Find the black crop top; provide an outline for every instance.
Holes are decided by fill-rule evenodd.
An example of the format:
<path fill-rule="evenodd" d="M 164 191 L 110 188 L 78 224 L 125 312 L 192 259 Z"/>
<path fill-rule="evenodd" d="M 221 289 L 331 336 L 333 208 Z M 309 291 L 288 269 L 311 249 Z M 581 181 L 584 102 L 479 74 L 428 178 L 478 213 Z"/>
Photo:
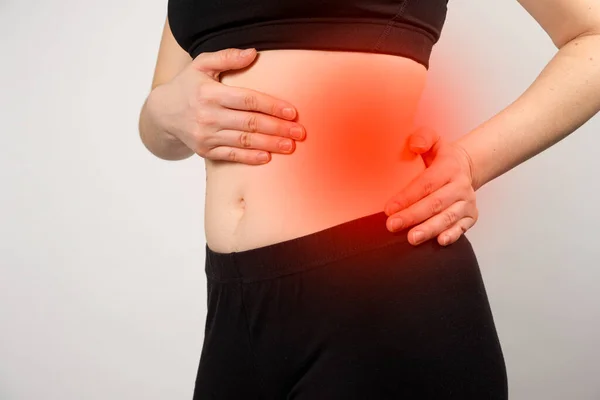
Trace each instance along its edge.
<path fill-rule="evenodd" d="M 193 58 L 203 52 L 211 52 L 229 48 L 254 48 L 258 50 L 299 49 L 352 51 L 390 54 L 410 58 L 429 68 L 429 59 L 433 45 L 438 41 L 446 16 L 448 0 L 168 0 L 168 19 L 174 38 Z"/>

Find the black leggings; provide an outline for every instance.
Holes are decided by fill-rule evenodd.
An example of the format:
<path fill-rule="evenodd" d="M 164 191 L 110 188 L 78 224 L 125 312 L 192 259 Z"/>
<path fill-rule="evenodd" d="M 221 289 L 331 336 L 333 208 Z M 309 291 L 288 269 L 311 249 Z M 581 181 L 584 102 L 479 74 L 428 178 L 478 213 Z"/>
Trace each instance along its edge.
<path fill-rule="evenodd" d="M 305 236 L 259 248 L 233 253 L 216 253 L 206 246 L 206 270 L 208 289 L 208 309 L 203 347 L 195 385 L 194 400 L 213 399 L 251 400 L 256 399 L 336 400 L 433 399 L 487 400 L 508 398 L 506 367 L 479 267 L 470 243 L 465 236 L 450 246 L 441 247 L 434 239 L 415 247 L 406 242 L 407 230 L 391 234 L 385 227 L 386 215 L 382 212 L 357 219 Z"/>

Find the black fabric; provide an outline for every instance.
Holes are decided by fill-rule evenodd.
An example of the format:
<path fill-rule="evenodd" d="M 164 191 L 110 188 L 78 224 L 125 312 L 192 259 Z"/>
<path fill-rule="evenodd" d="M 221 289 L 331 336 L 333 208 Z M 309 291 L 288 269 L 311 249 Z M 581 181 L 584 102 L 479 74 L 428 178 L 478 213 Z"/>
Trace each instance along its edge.
<path fill-rule="evenodd" d="M 406 241 L 406 231 L 391 234 L 385 227 L 386 215 L 382 212 L 350 221 L 309 235 L 263 247 L 234 253 L 216 253 L 206 246 L 206 270 L 208 289 L 208 311 L 203 345 L 194 392 L 194 400 L 212 399 L 353 400 L 417 399 L 504 400 L 508 398 L 507 378 L 504 359 L 478 263 L 470 243 L 465 236 L 450 246 L 441 247 L 433 239 L 415 248 Z"/>
<path fill-rule="evenodd" d="M 173 35 L 179 44 L 194 58 L 202 52 L 210 52 L 230 48 L 254 48 L 258 50 L 291 49 L 301 49 L 367 52 L 397 55 L 413 59 L 428 68 L 430 55 L 433 45 L 438 41 L 446 16 L 448 0 L 168 0 L 168 18 Z"/>

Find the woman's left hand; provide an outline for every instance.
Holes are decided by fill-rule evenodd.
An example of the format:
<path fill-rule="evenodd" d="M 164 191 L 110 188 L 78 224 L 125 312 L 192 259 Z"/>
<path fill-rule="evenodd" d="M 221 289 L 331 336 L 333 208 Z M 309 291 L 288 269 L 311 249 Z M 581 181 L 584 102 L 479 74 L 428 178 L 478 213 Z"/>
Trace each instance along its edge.
<path fill-rule="evenodd" d="M 420 129 L 409 138 L 408 145 L 412 151 L 421 155 L 427 168 L 406 187 L 388 201 L 384 211 L 388 215 L 387 228 L 393 232 L 421 223 L 408 232 L 408 239 L 411 244 L 417 245 L 437 236 L 438 243 L 443 246 L 453 243 L 476 223 L 478 216 L 471 161 L 467 152 L 458 144 L 444 142 L 435 131 L 428 129 Z"/>

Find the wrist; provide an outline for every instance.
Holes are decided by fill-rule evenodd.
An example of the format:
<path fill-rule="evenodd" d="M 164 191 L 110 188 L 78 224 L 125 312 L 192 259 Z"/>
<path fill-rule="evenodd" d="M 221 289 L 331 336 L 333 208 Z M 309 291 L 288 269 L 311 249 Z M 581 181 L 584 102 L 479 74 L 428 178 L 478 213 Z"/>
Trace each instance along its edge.
<path fill-rule="evenodd" d="M 152 126 L 156 136 L 164 142 L 170 145 L 174 145 L 178 143 L 182 143 L 176 136 L 170 133 L 163 122 L 160 117 L 160 111 L 164 110 L 164 106 L 160 103 L 160 96 L 157 98 L 157 91 L 162 89 L 163 85 L 159 85 L 151 91 L 146 100 L 144 107 L 144 111 L 147 115 L 147 118 Z"/>
<path fill-rule="evenodd" d="M 454 143 L 461 152 L 465 158 L 468 168 L 470 176 L 472 186 L 475 191 L 479 189 L 485 183 L 482 182 L 478 172 L 479 172 L 477 167 L 473 160 L 473 158 L 471 155 L 471 150 L 467 143 L 459 139 Z"/>
<path fill-rule="evenodd" d="M 152 103 L 149 95 L 144 105 L 140 116 L 139 129 L 142 141 L 148 150 L 156 156 L 165 160 L 181 160 L 189 157 L 195 153 L 185 145 L 179 138 L 168 132 L 156 118 L 156 114 L 152 110 Z"/>

